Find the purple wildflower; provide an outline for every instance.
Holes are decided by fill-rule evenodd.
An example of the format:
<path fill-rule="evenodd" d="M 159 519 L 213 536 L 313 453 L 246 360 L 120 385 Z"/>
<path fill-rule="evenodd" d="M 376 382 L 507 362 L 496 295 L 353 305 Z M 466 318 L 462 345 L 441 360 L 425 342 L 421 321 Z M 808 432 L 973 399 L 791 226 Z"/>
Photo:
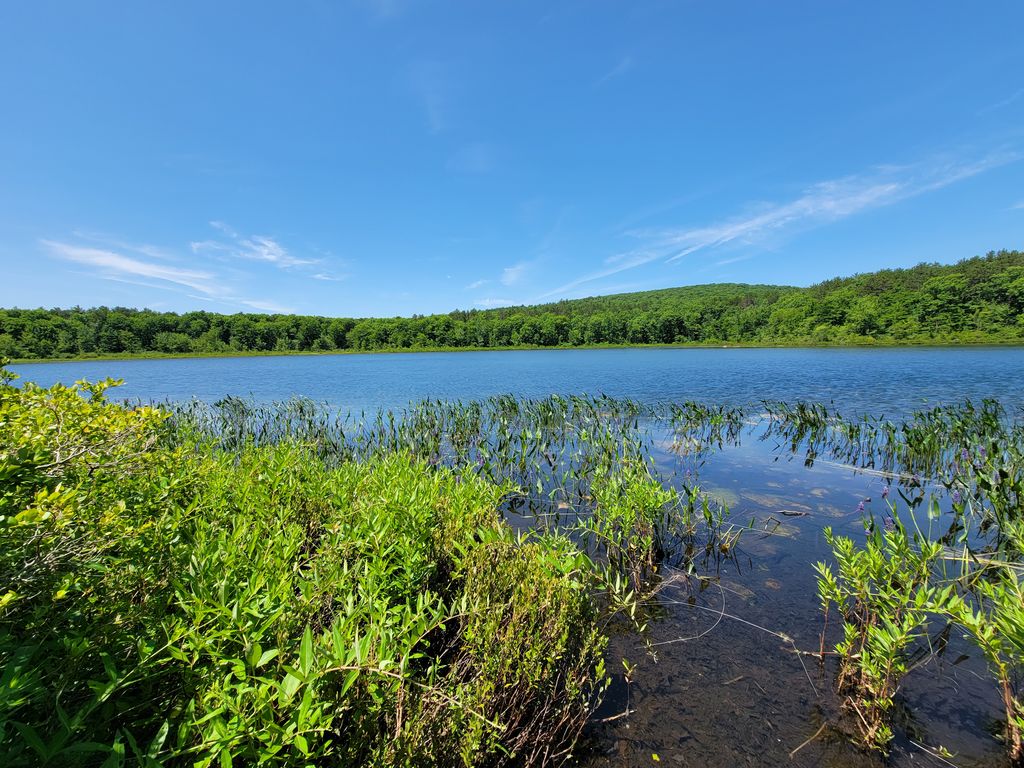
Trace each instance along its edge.
<path fill-rule="evenodd" d="M 858 504 L 856 512 L 864 512 L 865 510 L 865 505 L 863 501 L 862 501 Z"/>
<path fill-rule="evenodd" d="M 882 498 L 885 499 L 889 496 L 890 489 L 889 485 L 885 485 L 882 490 L 881 495 Z"/>
<path fill-rule="evenodd" d="M 954 504 L 958 505 L 962 502 L 962 498 L 959 490 L 954 490 L 952 496 L 952 500 Z"/>
<path fill-rule="evenodd" d="M 966 462 L 969 458 L 969 456 L 968 452 L 966 448 L 963 448 L 961 452 L 961 460 Z"/>
<path fill-rule="evenodd" d="M 894 530 L 896 526 L 895 521 L 891 516 L 886 516 L 884 523 L 885 529 L 890 532 Z"/>
<path fill-rule="evenodd" d="M 983 459 L 986 458 L 987 454 L 986 448 L 982 446 L 981 448 L 980 446 L 980 455 Z"/>

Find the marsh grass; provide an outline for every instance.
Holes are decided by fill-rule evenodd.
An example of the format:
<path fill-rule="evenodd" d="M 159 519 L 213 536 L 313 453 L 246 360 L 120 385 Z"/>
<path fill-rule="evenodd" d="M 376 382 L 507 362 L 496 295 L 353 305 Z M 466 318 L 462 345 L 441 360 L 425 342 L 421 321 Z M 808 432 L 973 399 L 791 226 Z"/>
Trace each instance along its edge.
<path fill-rule="evenodd" d="M 399 410 L 347 415 L 306 399 L 264 405 L 239 398 L 157 407 L 109 402 L 110 382 L 53 388 L 17 387 L 3 372 L 0 393 L 0 740 L 9 765 L 555 765 L 567 761 L 610 680 L 609 667 L 633 674 L 634 663 L 606 658 L 608 635 L 625 630 L 643 637 L 665 607 L 659 592 L 666 584 L 714 582 L 691 574 L 733 557 L 744 528 L 691 477 L 667 474 L 652 458 L 664 447 L 698 467 L 712 453 L 754 435 L 812 462 L 832 461 L 887 478 L 881 515 L 865 508 L 865 541 L 827 534 L 835 564 L 818 564 L 819 591 L 826 618 L 842 622 L 836 681 L 861 742 L 883 750 L 892 737 L 901 681 L 931 659 L 930 629 L 958 627 L 984 654 L 1005 707 L 1006 749 L 1019 762 L 1024 718 L 1019 683 L 1024 650 L 1021 574 L 1024 431 L 993 403 L 933 409 L 900 422 L 868 418 L 849 420 L 824 406 L 769 404 L 751 410 L 690 403 L 656 406 L 602 397 L 494 398 L 473 403 L 426 401 Z"/>
<path fill-rule="evenodd" d="M 654 471 L 648 455 L 649 424 L 659 414 L 636 403 L 605 398 L 493 399 L 478 404 L 426 402 L 401 412 L 342 417 L 306 399 L 266 406 L 239 399 L 163 408 L 109 402 L 110 382 L 51 388 L 17 387 L 6 373 L 0 385 L 0 575 L 0 738 L 6 765 L 412 765 L 550 765 L 565 762 L 609 680 L 604 661 L 608 634 L 618 622 L 643 632 L 661 564 L 711 542 L 728 513 L 693 488 L 673 491 Z M 528 514 L 533 524 L 517 532 L 503 518 L 513 506 Z M 693 418 L 681 429 L 705 429 Z"/>
<path fill-rule="evenodd" d="M 1019 685 L 1024 661 L 1024 604 L 1021 579 L 1024 568 L 1024 430 L 1019 422 L 1010 421 L 997 403 L 986 401 L 979 407 L 970 404 L 932 409 L 901 423 L 868 419 L 848 421 L 824 408 L 776 407 L 772 412 L 774 434 L 805 454 L 809 462 L 825 454 L 858 467 L 880 467 L 891 481 L 902 504 L 888 497 L 882 517 L 865 510 L 866 536 L 863 545 L 825 531 L 838 570 L 819 562 L 819 592 L 827 622 L 832 605 L 839 610 L 844 636 L 834 649 L 840 659 L 837 686 L 857 719 L 859 738 L 867 745 L 884 750 L 893 736 L 890 713 L 901 680 L 913 667 L 924 666 L 935 653 L 922 647 L 930 620 L 957 627 L 979 648 L 994 676 L 1005 712 L 1003 728 L 1008 755 L 1016 765 L 1024 761 L 1024 705 Z"/>

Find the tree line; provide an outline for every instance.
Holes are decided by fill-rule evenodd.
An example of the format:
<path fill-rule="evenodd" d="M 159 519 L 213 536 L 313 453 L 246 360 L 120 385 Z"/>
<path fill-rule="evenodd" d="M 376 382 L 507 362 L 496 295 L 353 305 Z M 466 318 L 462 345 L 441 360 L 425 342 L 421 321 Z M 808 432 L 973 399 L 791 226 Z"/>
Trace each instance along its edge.
<path fill-rule="evenodd" d="M 36 359 L 148 353 L 169 354 L 465 348 L 556 347 L 615 344 L 861 344 L 1006 342 L 1024 340 L 1024 252 L 1003 250 L 945 265 L 928 263 L 829 280 L 806 288 L 736 284 L 701 285 L 489 310 L 455 311 L 447 314 L 388 318 L 356 318 L 244 313 L 228 315 L 199 311 L 182 314 L 125 308 L 0 309 L 0 357 Z"/>

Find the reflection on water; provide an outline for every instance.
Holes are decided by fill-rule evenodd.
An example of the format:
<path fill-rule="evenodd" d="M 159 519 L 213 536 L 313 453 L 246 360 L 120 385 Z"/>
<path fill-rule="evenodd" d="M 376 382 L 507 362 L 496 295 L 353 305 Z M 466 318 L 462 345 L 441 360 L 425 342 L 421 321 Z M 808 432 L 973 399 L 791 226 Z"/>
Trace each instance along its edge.
<path fill-rule="evenodd" d="M 667 452 L 663 441 L 658 457 L 661 468 L 696 480 L 729 505 L 733 522 L 750 524 L 731 560 L 687 574 L 672 574 L 657 599 L 663 612 L 652 627 L 653 656 L 635 635 L 614 637 L 609 658 L 625 657 L 636 666 L 628 685 L 621 667 L 597 716 L 577 757 L 584 766 L 757 766 L 776 765 L 853 767 L 931 765 L 1006 766 L 1004 750 L 995 737 L 1002 706 L 979 653 L 952 631 L 938 659 L 908 675 L 900 692 L 897 737 L 888 759 L 858 750 L 843 735 L 841 704 L 833 689 L 835 666 L 793 652 L 795 648 L 818 652 L 822 619 L 812 564 L 831 556 L 820 530 L 828 524 L 840 533 L 864 539 L 858 504 L 866 499 L 878 500 L 887 480 L 881 473 L 866 473 L 822 461 L 806 467 L 802 455 L 795 456 L 749 429 L 740 446 L 725 447 L 696 461 Z M 932 756 L 942 747 L 954 757 Z M 839 632 L 832 626 L 828 642 L 834 642 Z"/>

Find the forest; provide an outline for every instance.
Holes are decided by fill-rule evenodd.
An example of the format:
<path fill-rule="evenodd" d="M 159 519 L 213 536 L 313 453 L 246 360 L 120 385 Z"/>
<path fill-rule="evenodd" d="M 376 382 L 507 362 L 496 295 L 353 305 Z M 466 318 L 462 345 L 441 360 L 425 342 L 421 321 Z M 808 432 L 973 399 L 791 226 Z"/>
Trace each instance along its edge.
<path fill-rule="evenodd" d="M 199 311 L 180 314 L 127 308 L 0 309 L 0 356 L 22 360 L 155 354 L 159 355 L 311 352 L 667 344 L 710 345 L 858 345 L 1006 343 L 1024 341 L 1024 251 L 1003 250 L 949 264 L 923 263 L 908 269 L 890 269 L 830 280 L 807 287 L 731 284 L 708 284 L 488 310 L 453 311 L 447 314 L 388 318 L 357 318 L 243 313 L 228 315 Z"/>

